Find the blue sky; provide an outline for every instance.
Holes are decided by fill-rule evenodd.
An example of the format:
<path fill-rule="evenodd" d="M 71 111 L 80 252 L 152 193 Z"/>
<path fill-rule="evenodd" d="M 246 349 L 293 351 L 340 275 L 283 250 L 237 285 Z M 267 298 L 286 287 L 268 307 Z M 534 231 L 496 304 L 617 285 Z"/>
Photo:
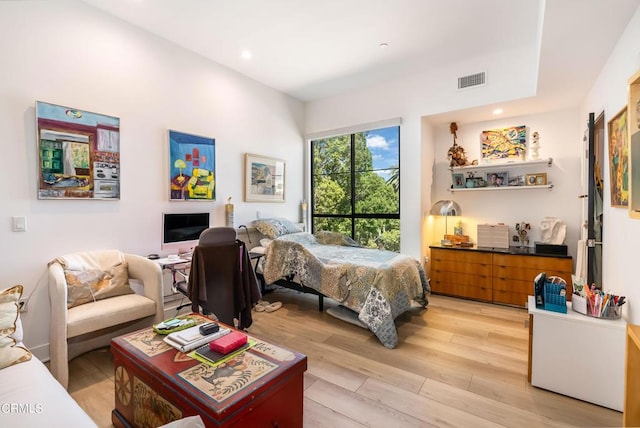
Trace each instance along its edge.
<path fill-rule="evenodd" d="M 373 157 L 373 163 L 374 169 L 383 169 L 398 166 L 399 146 L 399 127 L 386 128 L 369 131 L 367 138 L 367 146 L 371 152 Z M 387 179 L 389 174 L 379 170 L 378 174 Z"/>

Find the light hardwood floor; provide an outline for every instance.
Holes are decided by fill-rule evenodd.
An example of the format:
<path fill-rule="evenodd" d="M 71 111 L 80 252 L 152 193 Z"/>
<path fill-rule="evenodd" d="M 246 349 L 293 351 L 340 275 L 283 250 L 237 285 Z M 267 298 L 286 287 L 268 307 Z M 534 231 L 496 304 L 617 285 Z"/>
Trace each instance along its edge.
<path fill-rule="evenodd" d="M 265 296 L 264 300 L 284 302 L 284 307 L 273 313 L 254 313 L 254 321 L 249 333 L 308 355 L 308 369 L 305 376 L 304 427 L 499 427 L 613 427 L 622 425 L 622 413 L 533 387 L 527 381 L 528 335 L 527 310 L 431 295 L 428 309 L 415 308 L 396 319 L 399 341 L 397 349 L 387 349 L 368 331 L 317 311 L 317 297 L 281 289 Z M 71 361 L 69 391 L 100 427 L 111 427 L 110 413 L 114 406 L 113 365 L 110 349 L 104 348 L 83 355 Z M 337 305 L 325 298 L 325 308 Z"/>

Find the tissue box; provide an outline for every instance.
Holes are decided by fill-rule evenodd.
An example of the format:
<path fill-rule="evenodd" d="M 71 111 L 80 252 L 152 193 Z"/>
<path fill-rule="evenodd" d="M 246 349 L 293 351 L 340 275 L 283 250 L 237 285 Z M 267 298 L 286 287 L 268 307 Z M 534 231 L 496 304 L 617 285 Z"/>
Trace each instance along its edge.
<path fill-rule="evenodd" d="M 567 249 L 567 245 L 548 244 L 548 243 L 535 242 L 535 251 L 537 254 L 560 255 L 565 256 L 568 254 Z"/>
<path fill-rule="evenodd" d="M 486 224 L 482 225 L 477 225 L 477 247 L 501 248 L 508 249 L 509 247 L 509 229 L 507 225 L 501 224 L 493 225 Z"/>

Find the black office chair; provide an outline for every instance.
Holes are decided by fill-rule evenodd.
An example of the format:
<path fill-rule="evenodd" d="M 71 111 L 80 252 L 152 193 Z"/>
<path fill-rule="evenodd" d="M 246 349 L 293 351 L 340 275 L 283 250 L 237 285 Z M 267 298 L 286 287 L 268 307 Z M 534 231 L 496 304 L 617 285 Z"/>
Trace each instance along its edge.
<path fill-rule="evenodd" d="M 234 327 L 234 319 L 238 319 L 238 328 L 243 329 L 247 328 L 252 324 L 251 309 L 256 302 L 260 300 L 261 296 L 254 270 L 249 258 L 248 251 L 243 242 L 237 239 L 235 229 L 227 227 L 215 227 L 204 230 L 200 236 L 198 245 L 194 248 L 189 275 L 187 281 L 187 295 L 192 303 L 192 310 L 197 313 L 201 307 L 204 314 L 213 313 L 221 322 Z"/>

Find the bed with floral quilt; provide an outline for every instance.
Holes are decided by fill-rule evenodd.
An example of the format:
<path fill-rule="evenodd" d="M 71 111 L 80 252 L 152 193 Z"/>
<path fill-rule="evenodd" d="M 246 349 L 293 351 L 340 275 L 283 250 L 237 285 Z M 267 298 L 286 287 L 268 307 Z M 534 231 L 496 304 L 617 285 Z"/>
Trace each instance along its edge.
<path fill-rule="evenodd" d="M 399 342 L 394 321 L 396 317 L 408 310 L 414 300 L 425 308 L 428 303 L 429 284 L 423 268 L 417 260 L 411 257 L 390 251 L 360 247 L 351 239 L 341 234 L 330 232 L 321 232 L 314 234 L 303 232 L 283 234 L 271 240 L 266 248 L 262 269 L 262 273 L 266 284 L 273 284 L 284 279 L 290 280 L 294 278 L 300 284 L 334 300 L 344 306 L 356 312 L 359 320 L 369 328 L 386 348 L 395 348 Z"/>

